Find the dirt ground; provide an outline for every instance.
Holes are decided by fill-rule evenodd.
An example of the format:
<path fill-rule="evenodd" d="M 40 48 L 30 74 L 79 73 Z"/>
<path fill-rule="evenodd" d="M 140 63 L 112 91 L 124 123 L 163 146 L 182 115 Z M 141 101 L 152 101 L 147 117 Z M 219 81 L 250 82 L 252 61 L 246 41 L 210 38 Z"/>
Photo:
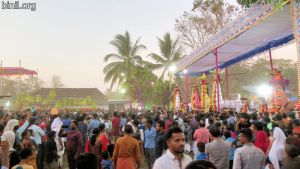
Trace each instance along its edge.
<path fill-rule="evenodd" d="M 146 164 L 145 158 L 144 154 L 141 154 L 141 165 L 140 169 L 147 169 Z M 69 169 L 68 164 L 66 152 L 63 156 L 63 169 Z"/>

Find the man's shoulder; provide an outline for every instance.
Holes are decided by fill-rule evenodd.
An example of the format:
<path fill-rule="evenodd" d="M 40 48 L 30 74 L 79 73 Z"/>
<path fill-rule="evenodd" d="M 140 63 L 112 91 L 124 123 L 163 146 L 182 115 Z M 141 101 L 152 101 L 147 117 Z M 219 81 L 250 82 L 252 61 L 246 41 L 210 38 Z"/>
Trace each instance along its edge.
<path fill-rule="evenodd" d="M 164 164 L 166 160 L 168 157 L 166 153 L 164 154 L 155 161 L 155 163 L 160 164 Z"/>
<path fill-rule="evenodd" d="M 192 161 L 192 159 L 189 155 L 183 154 L 184 155 L 184 159 L 187 161 Z"/>
<path fill-rule="evenodd" d="M 214 145 L 213 144 L 211 141 L 209 144 L 208 142 L 205 146 L 205 148 L 208 148 Z"/>
<path fill-rule="evenodd" d="M 134 138 L 132 136 L 126 137 L 127 136 L 123 136 L 119 138 L 118 137 L 117 142 L 120 142 L 118 143 L 125 141 L 126 142 L 130 141 L 131 142 L 138 143 L 138 141 Z"/>
<path fill-rule="evenodd" d="M 244 150 L 243 147 L 240 147 L 236 149 L 235 152 L 235 153 L 239 153 L 243 151 Z"/>

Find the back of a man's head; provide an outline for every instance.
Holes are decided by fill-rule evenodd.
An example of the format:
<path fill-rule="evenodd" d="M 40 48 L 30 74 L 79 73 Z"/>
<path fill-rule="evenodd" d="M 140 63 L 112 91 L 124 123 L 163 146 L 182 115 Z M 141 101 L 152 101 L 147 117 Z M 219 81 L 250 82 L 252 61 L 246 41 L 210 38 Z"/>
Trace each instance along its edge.
<path fill-rule="evenodd" d="M 214 137 L 220 137 L 221 133 L 219 129 L 220 128 L 215 127 L 211 127 L 209 130 L 210 134 Z"/>
<path fill-rule="evenodd" d="M 79 156 L 77 160 L 77 169 L 96 169 L 100 168 L 98 166 L 98 159 L 96 155 L 92 153 L 87 153 L 83 154 L 79 155 Z"/>
<path fill-rule="evenodd" d="M 244 128 L 240 130 L 240 134 L 244 135 L 247 139 L 248 141 L 252 141 L 253 136 L 252 131 L 248 128 Z"/>
<path fill-rule="evenodd" d="M 198 161 L 193 161 L 187 165 L 185 169 L 217 169 L 217 167 L 211 162 L 203 160 L 196 160 Z"/>
<path fill-rule="evenodd" d="M 24 160 L 31 156 L 33 154 L 31 149 L 29 148 L 25 148 L 23 149 L 19 152 L 19 156 L 21 160 Z"/>
<path fill-rule="evenodd" d="M 130 125 L 125 125 L 125 129 L 124 130 L 126 134 L 132 134 L 133 132 L 132 126 Z"/>
<path fill-rule="evenodd" d="M 255 128 L 259 131 L 263 130 L 264 125 L 263 124 L 263 123 L 259 121 L 255 121 L 251 123 L 254 124 L 252 125 L 256 127 Z"/>

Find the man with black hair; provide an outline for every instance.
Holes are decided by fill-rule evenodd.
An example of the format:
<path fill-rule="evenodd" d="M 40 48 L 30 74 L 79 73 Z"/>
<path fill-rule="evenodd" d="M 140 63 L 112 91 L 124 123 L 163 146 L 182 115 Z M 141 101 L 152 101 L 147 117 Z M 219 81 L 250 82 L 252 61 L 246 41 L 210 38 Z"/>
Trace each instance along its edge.
<path fill-rule="evenodd" d="M 249 128 L 251 126 L 249 122 L 250 116 L 249 114 L 245 113 L 240 113 L 239 116 L 239 120 L 236 125 L 236 131 L 238 131 L 238 133 L 241 129 L 245 128 Z"/>
<path fill-rule="evenodd" d="M 54 131 L 49 131 L 47 135 L 48 136 L 47 141 L 45 145 L 45 153 L 44 168 L 47 169 L 54 169 L 58 168 L 58 161 L 59 155 L 58 157 L 56 143 L 54 139 L 55 139 L 56 132 Z"/>
<path fill-rule="evenodd" d="M 83 143 L 81 131 L 78 131 L 78 122 L 76 121 L 72 121 L 71 126 L 71 131 L 65 132 L 63 128 L 62 127 L 58 135 L 60 137 L 67 137 L 66 149 L 67 151 L 69 167 L 71 169 L 75 169 L 76 167 L 76 161 L 78 157 L 81 152 Z"/>
<path fill-rule="evenodd" d="M 144 145 L 145 149 L 145 155 L 147 163 L 148 169 L 152 169 L 153 163 L 154 165 L 155 157 L 155 143 L 156 131 L 152 125 L 152 120 L 151 118 L 147 118 L 145 125 L 145 132 L 144 137 L 145 135 L 145 141 Z"/>
<path fill-rule="evenodd" d="M 162 156 L 163 151 L 165 146 L 164 141 L 164 125 L 165 125 L 164 121 L 160 120 L 156 123 L 156 136 L 155 149 L 156 159 L 157 159 Z"/>
<path fill-rule="evenodd" d="M 300 136 L 300 123 L 299 119 L 296 119 L 292 121 L 293 129 L 292 133 L 293 131 L 293 134 L 297 135 L 296 134 Z"/>
<path fill-rule="evenodd" d="M 189 164 L 185 169 L 217 169 L 217 167 L 212 163 L 208 161 L 200 160 L 196 160 L 198 161 L 194 161 Z"/>
<path fill-rule="evenodd" d="M 267 134 L 263 129 L 263 127 L 264 127 L 262 122 L 258 121 L 254 121 L 251 126 L 250 128 L 255 135 L 255 140 L 254 145 L 259 148 L 265 153 L 267 153 L 267 151 L 269 147 L 269 140 Z"/>
<path fill-rule="evenodd" d="M 300 142 L 299 138 L 293 137 L 292 138 L 288 138 L 286 141 L 285 148 L 286 157 L 283 159 L 282 164 L 282 169 L 299 169 L 300 163 L 300 148 L 299 146 Z"/>
<path fill-rule="evenodd" d="M 99 167 L 98 159 L 96 155 L 92 153 L 84 153 L 86 154 L 82 154 L 78 156 L 77 163 L 77 169 L 98 169 Z"/>
<path fill-rule="evenodd" d="M 21 160 L 19 164 L 12 167 L 12 169 L 20 169 L 18 168 L 27 169 L 34 169 L 30 164 L 31 157 L 33 154 L 32 150 L 29 148 L 25 148 L 23 149 L 19 152 L 19 156 L 20 160 Z"/>
<path fill-rule="evenodd" d="M 27 127 L 28 130 L 32 130 L 33 132 L 33 138 L 38 148 L 37 161 L 37 165 L 38 169 L 43 169 L 43 159 L 44 153 L 42 143 L 42 137 L 45 136 L 45 132 L 37 125 L 38 123 L 36 119 L 37 118 L 31 118 Z"/>
<path fill-rule="evenodd" d="M 218 169 L 228 169 L 229 167 L 229 162 L 230 148 L 226 143 L 225 141 L 224 141 L 220 138 L 221 134 L 220 129 L 216 127 L 213 127 L 209 129 L 209 131 L 212 137 L 213 141 L 209 143 L 207 143 L 205 148 L 206 152 L 207 155 L 208 153 L 208 160 L 215 164 Z"/>
<path fill-rule="evenodd" d="M 234 157 L 235 150 L 235 146 L 234 142 L 235 144 L 235 139 L 231 137 L 231 134 L 229 130 L 228 130 L 224 132 L 224 136 L 226 140 L 225 139 L 226 144 L 230 147 L 230 157 L 229 155 L 230 160 L 230 164 L 229 168 L 232 169 Z"/>
<path fill-rule="evenodd" d="M 171 128 L 166 134 L 166 139 L 168 147 L 168 149 L 164 155 L 156 160 L 154 164 L 153 169 L 166 169 L 170 168 L 175 169 L 183 169 L 192 161 L 191 157 L 188 156 L 184 154 L 185 137 L 183 132 L 180 128 L 176 127 L 177 128 Z"/>
<path fill-rule="evenodd" d="M 92 113 L 92 118 L 90 122 L 89 121 L 88 130 L 87 128 L 89 135 L 89 137 L 92 137 L 94 129 L 99 127 L 100 123 L 101 122 L 97 119 L 97 115 L 95 112 L 93 115 Z"/>
<path fill-rule="evenodd" d="M 239 139 L 240 143 L 243 144 L 243 147 L 237 148 L 235 152 L 233 165 L 233 169 L 261 169 L 265 167 L 265 156 L 263 151 L 253 145 L 252 141 L 253 135 L 251 130 L 247 128 L 240 130 Z"/>
<path fill-rule="evenodd" d="M 84 121 L 87 115 L 85 114 L 83 114 L 77 118 L 78 124 L 78 131 L 80 131 L 82 136 L 82 148 L 81 152 L 84 152 L 84 148 L 86 144 L 87 136 L 87 130 L 88 132 L 87 128 L 88 128 L 87 124 L 84 123 Z"/>
<path fill-rule="evenodd" d="M 140 164 L 140 150 L 138 141 L 134 138 L 132 137 L 133 131 L 133 129 L 131 125 L 125 125 L 124 129 L 125 133 L 126 134 L 122 137 L 118 138 L 116 142 L 115 147 L 113 154 L 113 161 L 116 168 L 117 169 L 131 169 L 138 168 Z"/>

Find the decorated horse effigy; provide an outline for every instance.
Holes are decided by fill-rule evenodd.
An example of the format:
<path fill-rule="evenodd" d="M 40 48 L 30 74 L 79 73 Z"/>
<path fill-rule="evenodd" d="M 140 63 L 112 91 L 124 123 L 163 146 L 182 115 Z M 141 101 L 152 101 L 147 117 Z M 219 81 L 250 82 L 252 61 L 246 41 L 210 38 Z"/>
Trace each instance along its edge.
<path fill-rule="evenodd" d="M 273 68 L 272 73 L 271 71 L 272 78 L 269 82 L 271 85 L 273 89 L 272 95 L 270 108 L 269 112 L 273 113 L 277 113 L 285 111 L 284 110 L 288 104 L 288 98 L 286 93 L 286 89 L 289 83 L 290 82 L 286 79 L 284 79 L 282 74 L 280 70 Z"/>
<path fill-rule="evenodd" d="M 207 85 L 206 76 L 207 75 L 203 74 L 202 75 L 200 78 L 201 82 L 200 101 L 200 107 L 203 111 L 204 112 L 209 112 L 210 104 L 210 98 L 209 98 Z"/>
<path fill-rule="evenodd" d="M 261 104 L 259 104 L 259 111 L 258 109 L 259 113 L 263 113 L 268 112 L 268 107 L 267 102 L 265 98 L 260 98 L 261 100 Z"/>
<path fill-rule="evenodd" d="M 241 98 L 242 103 L 241 112 L 242 113 L 248 113 L 249 109 L 249 105 L 248 100 L 247 98 Z"/>
<path fill-rule="evenodd" d="M 198 87 L 194 81 L 192 89 L 192 93 L 191 100 L 192 110 L 200 110 L 201 106 L 200 103 L 199 92 Z"/>
<path fill-rule="evenodd" d="M 182 101 L 180 93 L 180 90 L 177 85 L 174 89 L 173 94 L 173 100 L 174 106 L 174 110 L 179 111 L 181 110 L 182 105 Z"/>

